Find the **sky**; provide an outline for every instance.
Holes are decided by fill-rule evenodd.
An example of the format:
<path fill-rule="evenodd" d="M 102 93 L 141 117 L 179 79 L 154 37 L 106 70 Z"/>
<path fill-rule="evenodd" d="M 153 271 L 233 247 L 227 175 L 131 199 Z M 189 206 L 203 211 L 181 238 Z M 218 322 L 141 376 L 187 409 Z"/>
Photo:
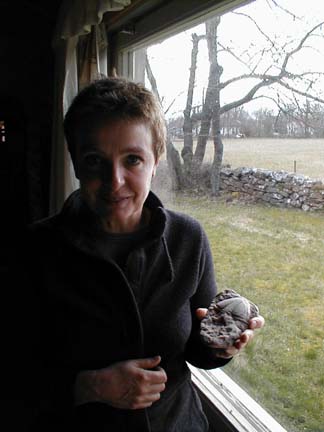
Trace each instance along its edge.
<path fill-rule="evenodd" d="M 285 53 L 295 48 L 303 36 L 312 28 L 324 20 L 324 6 L 322 0 L 275 0 L 280 7 L 275 7 L 270 0 L 256 0 L 250 4 L 239 8 L 222 16 L 219 31 L 218 37 L 223 46 L 230 47 L 237 57 L 224 52 L 219 53 L 219 62 L 223 68 L 222 81 L 248 72 L 242 62 L 248 62 L 248 56 L 254 57 L 254 66 L 258 61 L 258 67 L 256 71 L 263 72 L 276 73 Z M 186 101 L 192 44 L 190 36 L 194 33 L 201 35 L 205 33 L 205 25 L 202 23 L 162 42 L 151 46 L 147 50 L 150 62 L 165 109 L 176 99 L 166 116 L 175 117 L 182 114 Z M 290 60 L 288 69 L 292 72 L 301 72 L 316 71 L 324 73 L 324 25 L 317 30 L 315 35 L 308 39 L 305 47 Z M 207 84 L 209 67 L 207 46 L 205 42 L 201 41 L 199 46 L 198 63 L 194 96 L 194 104 L 201 104 L 203 94 Z M 227 87 L 221 94 L 221 101 L 222 105 L 243 96 L 256 81 L 252 80 L 245 80 Z M 277 110 L 276 104 L 266 99 L 258 100 L 245 105 L 245 109 L 251 112 L 263 106 Z M 312 86 L 324 100 L 324 81 L 321 76 L 321 81 Z M 266 39 L 266 35 L 273 41 L 272 56 L 266 54 L 269 43 Z M 254 19 L 264 34 L 257 27 L 250 19 L 242 14 L 248 15 Z M 261 48 L 265 48 L 262 58 L 258 55 Z M 262 91 L 263 94 L 277 95 L 268 91 Z M 303 89 L 302 83 L 298 83 L 298 88 Z"/>

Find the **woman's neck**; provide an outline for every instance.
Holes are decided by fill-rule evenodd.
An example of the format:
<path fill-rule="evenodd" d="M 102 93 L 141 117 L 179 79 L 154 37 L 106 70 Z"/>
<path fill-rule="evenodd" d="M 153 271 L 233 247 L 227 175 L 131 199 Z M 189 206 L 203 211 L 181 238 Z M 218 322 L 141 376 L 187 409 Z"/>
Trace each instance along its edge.
<path fill-rule="evenodd" d="M 137 231 L 149 225 L 151 217 L 151 213 L 148 208 L 144 207 L 140 216 L 137 220 L 129 220 L 122 224 L 114 222 L 108 219 L 102 220 L 102 226 L 104 231 L 108 233 L 117 234 L 129 233 Z"/>

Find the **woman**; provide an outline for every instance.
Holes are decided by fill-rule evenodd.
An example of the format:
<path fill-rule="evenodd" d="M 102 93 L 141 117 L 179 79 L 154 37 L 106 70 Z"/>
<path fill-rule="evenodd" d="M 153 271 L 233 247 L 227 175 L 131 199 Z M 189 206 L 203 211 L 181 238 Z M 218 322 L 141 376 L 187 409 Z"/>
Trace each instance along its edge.
<path fill-rule="evenodd" d="M 186 361 L 198 367 L 208 369 L 225 365 L 231 357 L 242 349 L 253 335 L 253 329 L 263 325 L 263 317 L 257 317 L 233 347 L 221 355 L 203 345 L 199 337 L 199 323 L 216 292 L 212 258 L 206 236 L 199 224 L 191 218 L 165 209 L 159 200 L 149 189 L 165 146 L 165 127 L 162 113 L 153 95 L 141 85 L 114 78 L 97 81 L 80 92 L 71 105 L 64 119 L 65 136 L 80 188 L 68 198 L 59 214 L 33 225 L 26 241 L 28 253 L 23 254 L 24 280 L 28 278 L 30 288 L 24 292 L 23 308 L 19 311 L 20 321 L 24 320 L 24 325 L 19 327 L 19 350 L 24 349 L 24 373 L 19 374 L 20 386 L 29 391 L 19 399 L 29 400 L 25 423 L 30 425 L 29 430 L 64 430 L 107 431 L 196 432 L 209 430 L 198 396 L 192 385 Z"/>

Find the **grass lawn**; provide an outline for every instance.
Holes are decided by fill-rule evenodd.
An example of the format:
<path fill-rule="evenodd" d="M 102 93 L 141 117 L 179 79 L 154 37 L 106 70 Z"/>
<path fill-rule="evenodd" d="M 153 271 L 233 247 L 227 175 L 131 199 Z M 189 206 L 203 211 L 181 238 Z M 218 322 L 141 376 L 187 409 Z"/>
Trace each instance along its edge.
<path fill-rule="evenodd" d="M 219 289 L 233 288 L 259 305 L 260 311 L 266 320 L 266 325 L 248 348 L 223 369 L 238 382 L 269 412 L 290 432 L 324 432 L 324 426 L 324 224 L 324 213 L 306 213 L 296 210 L 272 208 L 259 205 L 230 204 L 205 198 L 184 198 L 179 196 L 170 200 L 167 206 L 191 215 L 200 221 L 208 234 L 213 254 Z"/>

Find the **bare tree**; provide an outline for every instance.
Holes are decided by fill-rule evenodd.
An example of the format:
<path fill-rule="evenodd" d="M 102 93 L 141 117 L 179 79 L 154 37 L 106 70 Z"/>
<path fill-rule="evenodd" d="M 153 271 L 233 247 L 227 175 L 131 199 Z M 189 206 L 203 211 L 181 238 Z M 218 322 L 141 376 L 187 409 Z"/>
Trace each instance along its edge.
<path fill-rule="evenodd" d="M 284 53 L 279 64 L 277 43 L 262 31 L 255 20 L 247 14 L 239 14 L 252 21 L 268 43 L 268 48 L 263 47 L 261 52 L 244 65 L 251 71 L 225 81 L 221 81 L 222 68 L 218 61 L 219 54 L 222 50 L 233 56 L 238 56 L 231 47 L 225 46 L 219 41 L 218 29 L 220 22 L 220 18 L 212 20 L 206 24 L 206 31 L 207 41 L 210 37 L 214 39 L 208 43 L 208 48 L 213 76 L 209 81 L 207 92 L 212 92 L 213 98 L 211 102 L 206 99 L 205 104 L 209 105 L 204 112 L 209 113 L 208 121 L 212 112 L 212 135 L 214 143 L 214 158 L 211 173 L 212 192 L 217 195 L 219 188 L 219 177 L 223 154 L 223 148 L 220 133 L 220 116 L 228 111 L 243 105 L 261 96 L 260 93 L 263 88 L 278 86 L 290 92 L 294 97 L 297 105 L 297 96 L 306 97 L 307 102 L 304 108 L 304 125 L 308 128 L 309 106 L 309 100 L 324 104 L 324 99 L 313 90 L 321 72 L 294 73 L 289 67 L 293 57 L 303 49 L 308 41 L 322 26 L 324 22 L 318 24 L 305 33 L 293 48 L 281 47 L 280 52 Z M 220 92 L 235 82 L 241 81 L 254 79 L 256 83 L 251 86 L 244 96 L 228 104 L 220 105 Z M 197 164 L 201 164 L 205 153 L 206 145 L 207 127 L 202 118 L 202 123 L 194 160 Z M 276 56 L 275 68 L 268 66 L 262 71 L 258 72 L 258 67 L 262 60 L 266 48 L 268 53 Z M 244 62 L 241 56 L 238 61 Z M 270 69 L 277 70 L 274 74 Z"/>
<path fill-rule="evenodd" d="M 262 41 L 259 45 L 253 41 L 243 51 L 239 51 L 232 43 L 222 41 L 220 24 L 222 16 L 216 16 L 206 22 L 206 33 L 199 36 L 192 34 L 192 53 L 186 106 L 184 110 L 184 146 L 181 154 L 183 161 L 184 170 L 180 170 L 178 157 L 169 158 L 171 166 L 175 160 L 178 175 L 188 177 L 188 172 L 198 173 L 205 156 L 207 140 L 211 136 L 213 141 L 214 149 L 214 156 L 210 173 L 213 194 L 217 195 L 219 190 L 220 171 L 223 158 L 223 145 L 221 137 L 221 116 L 230 111 L 238 108 L 251 101 L 262 98 L 271 98 L 265 93 L 265 89 L 272 89 L 278 93 L 276 103 L 279 108 L 279 112 L 284 113 L 289 100 L 294 100 L 295 106 L 303 99 L 308 102 L 303 106 L 305 131 L 309 130 L 311 114 L 311 104 L 324 104 L 324 97 L 319 90 L 318 83 L 323 76 L 323 72 L 313 71 L 297 71 L 294 62 L 296 56 L 302 54 L 304 50 L 313 49 L 312 38 L 323 38 L 322 22 L 314 25 L 297 39 L 284 41 L 266 32 L 252 16 L 240 11 L 231 13 L 243 20 L 247 20 L 254 28 Z M 202 39 L 206 39 L 209 58 L 209 72 L 208 83 L 199 115 L 200 127 L 195 152 L 193 152 L 193 119 L 198 117 L 193 111 L 193 101 L 199 44 Z M 224 54 L 233 58 L 244 68 L 244 72 L 226 79 L 222 79 L 224 75 L 221 59 Z M 247 83 L 241 88 L 248 88 L 243 95 L 228 103 L 221 104 L 221 96 L 222 92 L 237 83 Z M 278 6 L 274 0 L 269 0 L 268 5 L 292 17 L 299 20 L 293 13 Z M 189 183 L 180 179 L 179 184 Z M 299 109 L 299 115 L 303 110 Z"/>

